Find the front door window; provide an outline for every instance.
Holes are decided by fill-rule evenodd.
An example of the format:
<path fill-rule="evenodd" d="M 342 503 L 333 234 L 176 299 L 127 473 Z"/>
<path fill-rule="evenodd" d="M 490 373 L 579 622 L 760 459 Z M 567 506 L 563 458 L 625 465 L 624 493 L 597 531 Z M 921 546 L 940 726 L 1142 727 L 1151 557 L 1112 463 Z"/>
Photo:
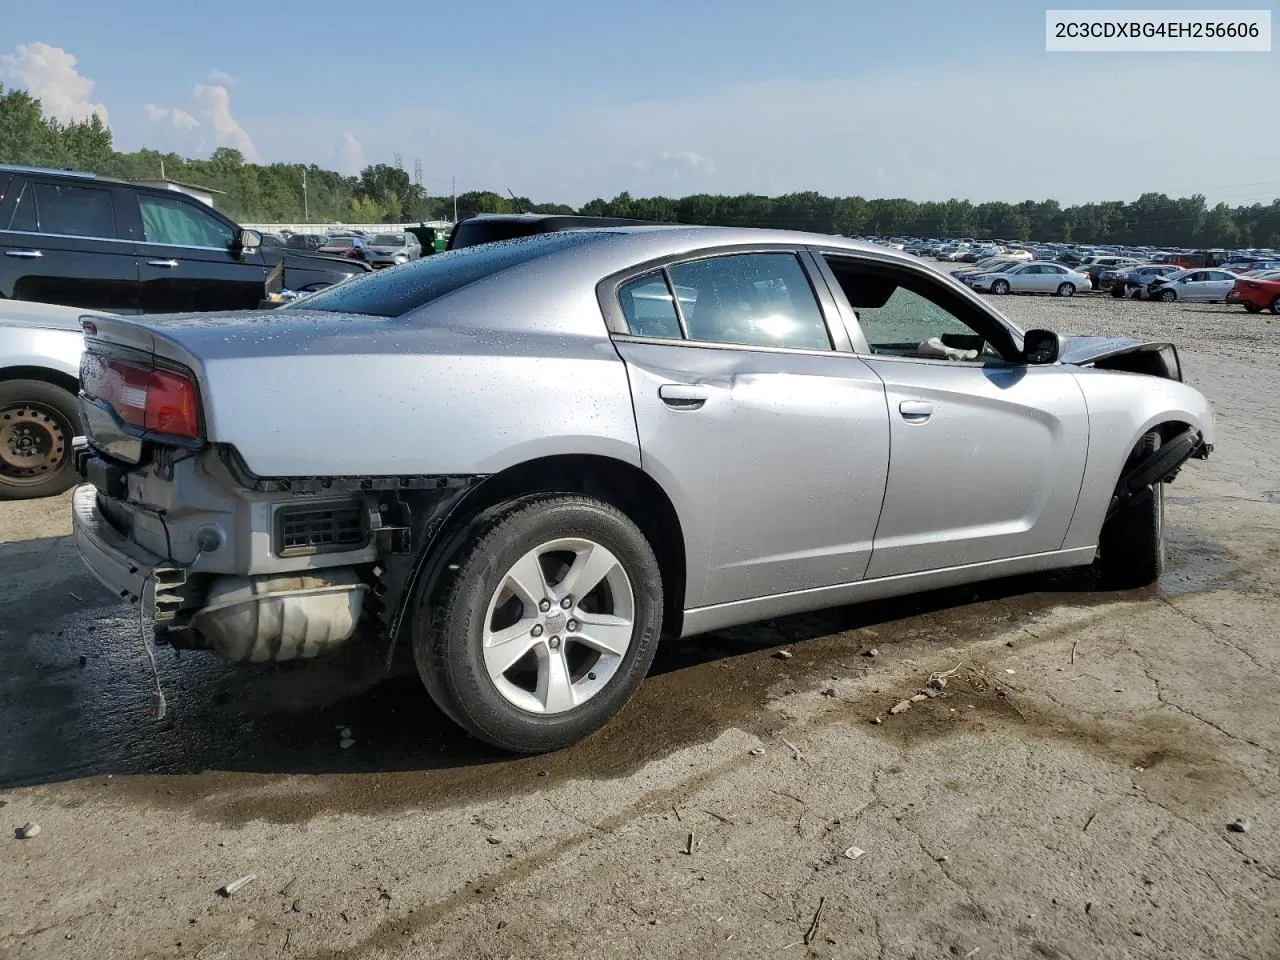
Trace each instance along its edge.
<path fill-rule="evenodd" d="M 183 246 L 225 249 L 232 243 L 233 231 L 226 224 L 186 200 L 150 195 L 139 195 L 138 200 L 143 226 L 144 238 L 147 242 Z"/>

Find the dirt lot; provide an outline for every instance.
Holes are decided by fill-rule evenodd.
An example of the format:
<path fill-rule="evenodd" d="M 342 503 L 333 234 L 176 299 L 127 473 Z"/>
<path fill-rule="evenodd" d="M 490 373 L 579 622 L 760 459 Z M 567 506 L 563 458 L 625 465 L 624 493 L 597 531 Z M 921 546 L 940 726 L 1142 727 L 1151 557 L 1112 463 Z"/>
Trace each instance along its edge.
<path fill-rule="evenodd" d="M 1180 342 L 1189 379 L 1214 399 L 1220 430 L 1215 458 L 1188 466 L 1169 492 L 1171 569 L 1157 588 L 1130 594 L 1098 594 L 1081 575 L 1023 579 L 725 631 L 671 646 L 627 712 L 596 738 L 552 757 L 509 760 L 466 741 L 434 710 L 412 674 L 383 675 L 372 653 L 270 670 L 233 669 L 207 656 L 160 651 L 169 716 L 148 719 L 149 676 L 136 611 L 117 605 L 83 570 L 68 540 L 67 500 L 0 506 L 0 818 L 10 829 L 35 820 L 39 837 L 0 839 L 0 958 L 523 957 L 1162 958 L 1280 957 L 1280 712 L 1275 708 L 1280 625 L 1280 320 L 1219 307 L 1013 297 L 1000 303 L 1023 326 L 1168 337 Z M 954 671 L 944 694 L 891 717 L 886 709 L 943 671 Z M 216 888 L 251 872 L 257 879 L 227 899 Z"/>

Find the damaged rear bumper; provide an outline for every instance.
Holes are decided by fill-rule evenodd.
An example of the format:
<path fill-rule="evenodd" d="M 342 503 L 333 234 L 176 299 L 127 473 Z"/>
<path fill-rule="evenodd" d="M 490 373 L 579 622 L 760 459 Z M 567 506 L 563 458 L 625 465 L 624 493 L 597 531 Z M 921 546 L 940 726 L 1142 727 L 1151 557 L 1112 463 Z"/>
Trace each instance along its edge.
<path fill-rule="evenodd" d="M 209 649 L 232 661 L 265 662 L 309 658 L 346 642 L 355 632 L 369 587 L 351 566 L 252 576 L 196 574 L 144 549 L 111 524 L 100 510 L 97 487 L 85 483 L 73 494 L 73 535 L 80 556 L 97 579 L 120 598 L 129 602 L 152 602 L 152 619 L 156 625 L 186 627 L 186 646 Z"/>

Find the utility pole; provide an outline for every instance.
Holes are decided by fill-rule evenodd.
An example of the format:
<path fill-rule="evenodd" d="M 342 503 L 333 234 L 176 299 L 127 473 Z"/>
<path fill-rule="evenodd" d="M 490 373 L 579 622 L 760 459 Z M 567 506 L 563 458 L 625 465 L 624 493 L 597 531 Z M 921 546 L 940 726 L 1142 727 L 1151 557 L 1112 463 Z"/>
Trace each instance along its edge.
<path fill-rule="evenodd" d="M 457 202 L 456 179 L 456 175 L 452 179 L 453 209 L 453 220 L 456 224 L 458 218 L 457 211 Z"/>
<path fill-rule="evenodd" d="M 309 223 L 309 208 L 305 164 L 302 168 L 302 185 L 304 201 L 304 221 Z"/>

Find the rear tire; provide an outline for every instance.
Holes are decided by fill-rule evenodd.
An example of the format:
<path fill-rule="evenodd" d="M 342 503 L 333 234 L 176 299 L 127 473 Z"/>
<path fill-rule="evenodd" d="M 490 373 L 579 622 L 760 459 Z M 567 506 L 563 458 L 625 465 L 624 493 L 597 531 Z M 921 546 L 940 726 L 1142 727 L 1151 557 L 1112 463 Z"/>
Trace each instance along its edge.
<path fill-rule="evenodd" d="M 478 739 L 504 750 L 531 754 L 560 749 L 593 734 L 621 710 L 646 676 L 657 648 L 662 623 L 663 597 L 660 571 L 651 546 L 631 519 L 610 504 L 579 494 L 540 494 L 496 506 L 479 515 L 446 544 L 441 579 L 429 593 L 425 585 L 414 602 L 413 649 L 418 671 L 428 691 L 443 712 Z M 583 589 L 575 576 L 600 577 Z"/>
<path fill-rule="evenodd" d="M 1273 314 L 1280 315 L 1280 296 L 1278 296 L 1269 304 L 1269 311 Z"/>
<path fill-rule="evenodd" d="M 11 380 L 0 383 L 0 500 L 32 499 L 60 494 L 77 482 L 71 441 L 81 430 L 75 396 L 61 387 L 41 380 Z"/>
<path fill-rule="evenodd" d="M 1110 289 L 1110 293 L 1113 298 L 1122 299 L 1125 297 L 1125 287 L 1121 284 L 1113 284 Z"/>
<path fill-rule="evenodd" d="M 1074 295 L 1076 291 L 1075 286 L 1069 282 L 1063 282 L 1057 289 L 1057 295 L 1061 297 L 1070 297 Z"/>
<path fill-rule="evenodd" d="M 1129 502 L 1105 524 L 1100 534 L 1098 558 L 1095 562 L 1101 588 L 1109 590 L 1125 590 L 1148 586 L 1156 582 L 1164 570 L 1164 483 L 1158 483 L 1134 495 Z M 1142 437 L 1123 468 L 1126 473 L 1159 448 L 1161 441 L 1160 433 L 1153 431 Z"/>

